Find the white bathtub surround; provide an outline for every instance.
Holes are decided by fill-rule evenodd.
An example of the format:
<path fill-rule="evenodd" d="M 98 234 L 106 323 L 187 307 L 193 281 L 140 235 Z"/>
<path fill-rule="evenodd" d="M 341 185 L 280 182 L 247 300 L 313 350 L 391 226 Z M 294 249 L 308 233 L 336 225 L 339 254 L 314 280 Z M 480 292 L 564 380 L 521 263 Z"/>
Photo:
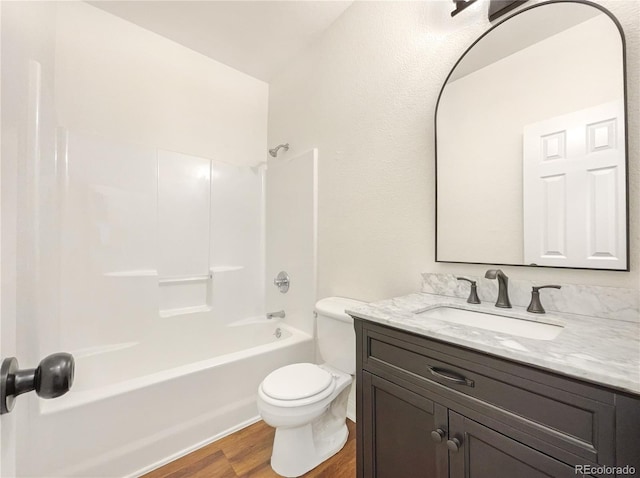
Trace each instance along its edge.
<path fill-rule="evenodd" d="M 109 140 L 93 135 L 67 133 L 64 137 L 64 168 L 61 172 L 60 211 L 60 316 L 59 343 L 53 343 L 58 333 L 49 337 L 51 350 L 61 349 L 72 350 L 142 340 L 156 317 L 210 311 L 217 320 L 224 323 L 264 313 L 264 294 L 263 169 L 228 164 L 213 160 Z"/>
<path fill-rule="evenodd" d="M 264 229 L 263 225 L 264 191 L 264 168 L 231 165 L 218 161 L 167 151 L 158 151 L 158 222 L 160 302 L 160 316 L 167 316 L 212 310 L 215 316 L 232 321 L 264 312 Z"/>
<path fill-rule="evenodd" d="M 477 305 L 467 304 L 466 299 L 423 293 L 417 293 L 347 309 L 354 315 L 386 325 L 471 348 L 497 356 L 506 358 L 565 375 L 636 394 L 640 393 L 640 321 L 629 322 L 603 319 L 563 313 L 533 314 L 518 306 L 511 309 L 497 309 L 491 301 Z M 538 340 L 430 318 L 419 313 L 442 306 L 512 317 L 536 322 L 549 323 L 562 326 L 562 332 L 552 340 Z"/>
<path fill-rule="evenodd" d="M 289 151 L 280 150 L 277 158 L 269 157 L 266 178 L 266 304 L 269 311 L 285 310 L 288 323 L 310 334 L 314 333 L 313 311 L 316 300 L 318 218 L 317 199 L 317 169 L 319 154 L 317 148 L 301 152 L 293 143 Z M 291 281 L 289 291 L 283 295 L 273 284 L 273 280 L 280 271 L 287 271 Z"/>
<path fill-rule="evenodd" d="M 508 289 L 511 302 L 514 306 L 527 307 L 530 302 L 532 287 L 550 284 L 561 285 L 562 289 L 545 289 L 540 292 L 541 302 L 547 312 L 561 312 L 621 321 L 640 323 L 640 295 L 637 289 L 569 284 L 565 284 L 561 282 L 544 282 L 509 278 Z M 422 273 L 422 292 L 444 296 L 462 298 L 466 299 L 469 295 L 469 282 L 459 281 L 455 278 L 461 276 L 477 281 L 478 295 L 483 303 L 494 304 L 498 294 L 498 280 L 485 279 L 484 276 L 460 275 L 437 273 Z"/>
<path fill-rule="evenodd" d="M 211 287 L 209 259 L 210 239 L 211 173 L 212 165 L 209 159 L 161 150 L 157 154 L 158 214 L 158 268 L 160 291 L 160 300 L 159 311 L 161 315 L 171 315 L 196 310 L 207 310 L 210 304 Z"/>
<path fill-rule="evenodd" d="M 59 145 L 63 168 L 58 170 L 59 188 L 58 193 L 59 223 L 45 221 L 41 232 L 60 237 L 57 268 L 43 271 L 43 278 L 51 280 L 45 285 L 54 289 L 60 296 L 57 334 L 47 336 L 44 350 L 73 350 L 141 340 L 158 312 L 159 297 L 158 292 L 157 161 L 155 149 L 138 145 L 64 130 L 64 143 Z M 44 314 L 39 320 L 45 323 L 52 319 Z"/>
<path fill-rule="evenodd" d="M 218 161 L 212 161 L 211 222 L 209 259 L 212 273 L 212 291 L 211 304 L 214 314 L 222 320 L 232 322 L 248 317 L 263 315 L 271 309 L 265 307 L 265 276 L 265 167 L 243 167 Z"/>
<path fill-rule="evenodd" d="M 260 382 L 268 373 L 293 361 L 309 361 L 313 359 L 312 337 L 281 323 L 261 323 L 231 327 L 217 325 L 205 314 L 194 314 L 189 316 L 158 319 L 146 341 L 116 349 L 76 356 L 76 381 L 71 392 L 57 400 L 37 402 L 41 422 L 29 435 L 30 444 L 38 450 L 38 460 L 24 460 L 20 471 L 26 476 L 55 476 L 84 477 L 88 476 L 133 477 L 155 468 L 257 420 L 256 391 Z M 186 327 L 195 333 L 189 341 L 180 338 Z M 278 340 L 273 333 L 278 326 L 283 334 Z"/>

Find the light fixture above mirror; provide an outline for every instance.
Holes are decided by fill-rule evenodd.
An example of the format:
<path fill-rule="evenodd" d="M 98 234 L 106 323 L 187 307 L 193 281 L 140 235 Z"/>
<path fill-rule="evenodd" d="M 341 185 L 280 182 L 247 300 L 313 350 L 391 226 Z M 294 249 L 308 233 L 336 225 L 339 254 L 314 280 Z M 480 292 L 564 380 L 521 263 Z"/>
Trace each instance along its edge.
<path fill-rule="evenodd" d="M 455 8 L 451 13 L 452 18 L 461 12 L 466 8 L 478 0 L 453 0 L 454 6 L 455 4 Z"/>
<path fill-rule="evenodd" d="M 528 0 L 491 0 L 489 6 L 489 10 L 488 17 L 490 21 L 493 21 L 524 3 Z"/>

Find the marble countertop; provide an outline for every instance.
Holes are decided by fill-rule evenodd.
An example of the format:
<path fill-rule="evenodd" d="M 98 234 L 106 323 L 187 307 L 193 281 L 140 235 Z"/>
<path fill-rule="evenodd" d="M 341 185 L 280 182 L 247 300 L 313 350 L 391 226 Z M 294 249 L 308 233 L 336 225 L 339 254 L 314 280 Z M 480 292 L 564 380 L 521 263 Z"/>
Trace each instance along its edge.
<path fill-rule="evenodd" d="M 561 313 L 536 314 L 528 313 L 525 308 L 498 309 L 491 302 L 473 306 L 462 299 L 424 293 L 417 293 L 346 309 L 347 313 L 362 319 L 447 342 L 583 380 L 634 394 L 640 395 L 640 323 L 628 322 Z M 417 313 L 442 306 L 446 306 L 560 325 L 565 328 L 554 340 L 539 340 L 520 337 L 504 333 L 451 323 L 426 317 Z"/>

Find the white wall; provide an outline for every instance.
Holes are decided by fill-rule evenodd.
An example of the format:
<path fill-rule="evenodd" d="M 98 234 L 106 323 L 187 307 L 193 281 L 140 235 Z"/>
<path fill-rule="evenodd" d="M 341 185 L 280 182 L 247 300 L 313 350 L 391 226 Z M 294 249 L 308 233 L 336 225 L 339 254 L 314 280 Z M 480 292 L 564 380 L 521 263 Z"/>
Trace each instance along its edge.
<path fill-rule="evenodd" d="M 355 2 L 328 30 L 270 83 L 269 122 L 269 144 L 291 142 L 293 154 L 317 146 L 322 153 L 319 162 L 319 296 L 342 295 L 367 300 L 374 300 L 419 291 L 421 271 L 431 271 L 481 275 L 488 266 L 434 263 L 434 110 L 439 91 L 449 71 L 466 48 L 490 26 L 486 18 L 487 2 L 478 2 L 454 18 L 450 18 L 451 2 Z M 630 150 L 631 272 L 582 271 L 504 267 L 509 276 L 544 281 L 591 284 L 638 288 L 640 263 L 639 214 L 639 168 L 640 151 L 637 133 L 639 127 L 640 49 L 639 3 L 631 1 L 604 1 L 603 5 L 617 15 L 625 30 L 627 44 Z"/>
<path fill-rule="evenodd" d="M 518 264 L 524 262 L 523 213 L 523 130 L 527 125 L 608 102 L 623 99 L 621 44 L 617 28 L 607 15 L 603 14 L 532 45 L 447 84 L 442 95 L 438 111 L 438 247 L 440 260 L 507 263 Z"/>
<path fill-rule="evenodd" d="M 59 125 L 75 132 L 95 133 L 124 142 L 129 142 L 242 165 L 254 165 L 265 157 L 266 140 L 267 84 L 108 13 L 82 2 L 59 2 L 56 47 L 56 106 Z"/>

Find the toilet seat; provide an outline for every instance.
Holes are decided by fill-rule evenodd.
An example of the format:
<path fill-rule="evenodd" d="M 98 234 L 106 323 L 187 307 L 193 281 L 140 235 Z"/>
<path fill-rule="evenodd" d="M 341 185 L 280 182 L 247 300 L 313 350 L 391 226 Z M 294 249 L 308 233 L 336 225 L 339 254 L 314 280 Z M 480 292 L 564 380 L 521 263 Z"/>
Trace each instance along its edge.
<path fill-rule="evenodd" d="M 317 402 L 332 394 L 335 388 L 335 380 L 333 374 L 317 365 L 309 363 L 298 363 L 279 368 L 268 375 L 260 385 L 259 394 L 265 402 L 282 407 L 295 407 Z"/>

